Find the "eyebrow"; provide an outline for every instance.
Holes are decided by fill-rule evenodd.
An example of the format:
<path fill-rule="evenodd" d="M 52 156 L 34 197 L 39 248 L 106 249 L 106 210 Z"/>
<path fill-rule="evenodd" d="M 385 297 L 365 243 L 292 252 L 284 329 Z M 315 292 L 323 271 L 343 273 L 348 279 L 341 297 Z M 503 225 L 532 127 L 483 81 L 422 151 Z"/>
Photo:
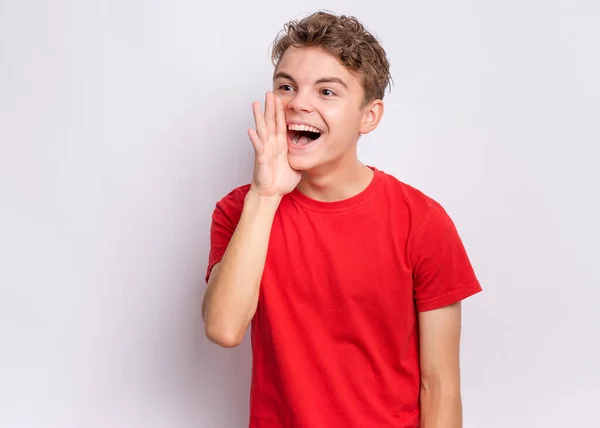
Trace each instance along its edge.
<path fill-rule="evenodd" d="M 341 79 L 337 77 L 324 77 L 319 79 L 314 83 L 316 84 L 327 83 L 337 83 L 348 89 L 348 87 L 346 83 Z M 295 82 L 295 81 L 292 76 L 284 72 L 277 72 L 274 77 L 274 81 L 275 80 L 279 78 L 287 79 L 293 82 Z"/>

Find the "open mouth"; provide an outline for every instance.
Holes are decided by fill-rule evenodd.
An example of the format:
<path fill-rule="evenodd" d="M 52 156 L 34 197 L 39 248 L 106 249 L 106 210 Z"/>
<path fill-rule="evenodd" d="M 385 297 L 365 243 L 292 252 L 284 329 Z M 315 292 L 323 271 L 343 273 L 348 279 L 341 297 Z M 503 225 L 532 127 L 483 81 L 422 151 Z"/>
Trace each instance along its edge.
<path fill-rule="evenodd" d="M 290 140 L 293 145 L 301 146 L 309 144 L 318 139 L 319 139 L 322 134 L 322 131 L 316 128 L 310 126 L 304 125 L 300 125 L 290 124 L 288 127 L 288 136 Z"/>

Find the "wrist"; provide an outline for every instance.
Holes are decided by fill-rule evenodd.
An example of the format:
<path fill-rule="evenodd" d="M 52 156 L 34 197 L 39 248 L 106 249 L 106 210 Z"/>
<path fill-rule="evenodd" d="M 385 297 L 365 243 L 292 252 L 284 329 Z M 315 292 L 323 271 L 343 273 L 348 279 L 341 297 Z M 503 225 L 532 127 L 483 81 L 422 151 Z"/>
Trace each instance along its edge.
<path fill-rule="evenodd" d="M 282 198 L 282 195 L 277 195 L 269 196 L 258 194 L 252 186 L 245 197 L 245 204 L 258 209 L 270 211 L 276 211 Z"/>

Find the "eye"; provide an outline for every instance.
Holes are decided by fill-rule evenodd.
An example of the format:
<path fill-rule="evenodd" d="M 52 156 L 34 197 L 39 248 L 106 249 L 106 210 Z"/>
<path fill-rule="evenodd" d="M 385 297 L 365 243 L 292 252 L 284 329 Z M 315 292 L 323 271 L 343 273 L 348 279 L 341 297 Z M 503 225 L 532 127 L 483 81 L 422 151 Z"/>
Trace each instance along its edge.
<path fill-rule="evenodd" d="M 322 89 L 321 92 L 321 94 L 327 97 L 330 97 L 336 95 L 332 90 L 328 89 Z"/>
<path fill-rule="evenodd" d="M 292 86 L 288 84 L 283 84 L 279 86 L 279 90 L 283 91 L 284 92 L 288 92 L 292 90 L 293 90 Z"/>

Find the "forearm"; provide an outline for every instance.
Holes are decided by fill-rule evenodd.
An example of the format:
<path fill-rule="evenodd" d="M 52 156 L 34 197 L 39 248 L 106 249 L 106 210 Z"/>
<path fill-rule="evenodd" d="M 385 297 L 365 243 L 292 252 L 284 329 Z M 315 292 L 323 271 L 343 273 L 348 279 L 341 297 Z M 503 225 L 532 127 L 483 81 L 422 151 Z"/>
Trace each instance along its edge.
<path fill-rule="evenodd" d="M 264 268 L 273 219 L 279 204 L 279 199 L 261 197 L 250 191 L 246 197 L 240 220 L 215 275 L 211 275 L 204 299 L 202 309 L 207 337 L 212 341 L 222 346 L 230 347 L 239 344 L 257 308 L 260 284 Z"/>
<path fill-rule="evenodd" d="M 421 428 L 462 428 L 462 401 L 459 387 L 455 385 L 445 384 L 439 381 L 434 382 L 423 382 L 421 389 Z"/>

